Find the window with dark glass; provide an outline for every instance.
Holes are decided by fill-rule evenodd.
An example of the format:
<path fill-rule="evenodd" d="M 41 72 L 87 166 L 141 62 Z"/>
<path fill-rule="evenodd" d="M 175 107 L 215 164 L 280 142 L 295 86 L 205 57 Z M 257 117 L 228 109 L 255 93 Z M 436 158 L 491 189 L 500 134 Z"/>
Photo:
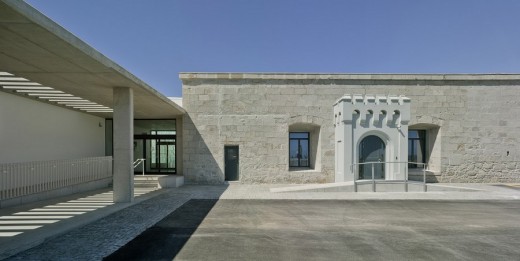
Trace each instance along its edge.
<path fill-rule="evenodd" d="M 142 173 L 142 169 L 144 166 L 146 174 L 176 174 L 176 120 L 134 120 L 134 160 L 141 159 L 139 158 L 145 159 L 144 164 L 136 168 L 135 169 L 136 173 Z"/>
<path fill-rule="evenodd" d="M 134 168 L 136 174 L 176 174 L 176 119 L 146 120 L 140 120 L 136 119 L 134 122 L 134 140 L 133 145 L 134 153 L 134 161 L 144 159 L 145 161 Z M 113 156 L 113 119 L 107 119 L 105 123 L 105 132 L 106 156 Z"/>
<path fill-rule="evenodd" d="M 408 162 L 426 163 L 425 144 L 426 146 L 426 131 L 422 130 L 410 130 L 408 133 Z M 408 166 L 410 168 L 423 168 L 423 164 L 419 164 L 409 163 Z"/>
<path fill-rule="evenodd" d="M 175 138 L 173 138 L 177 131 L 159 131 L 153 130 L 149 132 L 152 135 L 162 135 L 166 137 L 167 135 L 172 136 L 168 138 L 156 139 L 150 139 L 150 163 L 152 169 L 161 172 L 170 172 L 175 170 Z"/>
<path fill-rule="evenodd" d="M 310 163 L 309 154 L 309 132 L 289 132 L 289 167 L 309 167 L 309 161 Z"/>

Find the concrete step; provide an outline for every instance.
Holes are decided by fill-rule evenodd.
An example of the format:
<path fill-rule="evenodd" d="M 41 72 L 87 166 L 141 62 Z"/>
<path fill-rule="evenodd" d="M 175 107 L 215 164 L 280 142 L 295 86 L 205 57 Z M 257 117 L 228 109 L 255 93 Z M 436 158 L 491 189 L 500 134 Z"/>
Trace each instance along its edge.
<path fill-rule="evenodd" d="M 137 188 L 159 188 L 158 178 L 157 176 L 145 175 L 140 176 L 136 175 L 134 177 L 134 187 Z"/>
<path fill-rule="evenodd" d="M 155 187 L 158 188 L 168 188 L 179 187 L 184 184 L 184 177 L 179 175 L 134 175 L 134 187 L 147 188 Z"/>
<path fill-rule="evenodd" d="M 134 183 L 134 187 L 137 188 L 157 188 L 160 186 L 157 184 L 142 184 Z"/>
<path fill-rule="evenodd" d="M 286 187 L 271 188 L 270 191 L 275 193 L 284 192 L 355 192 L 354 182 L 350 181 L 351 182 L 332 183 L 318 184 L 294 185 Z M 474 192 L 479 190 L 461 187 L 432 184 L 426 184 L 426 191 L 424 189 L 424 182 L 408 181 L 407 192 L 426 192 L 431 191 L 462 192 Z M 376 180 L 375 192 L 406 192 L 405 182 L 401 180 Z M 372 180 L 360 180 L 356 181 L 357 185 L 357 192 L 373 192 Z"/>

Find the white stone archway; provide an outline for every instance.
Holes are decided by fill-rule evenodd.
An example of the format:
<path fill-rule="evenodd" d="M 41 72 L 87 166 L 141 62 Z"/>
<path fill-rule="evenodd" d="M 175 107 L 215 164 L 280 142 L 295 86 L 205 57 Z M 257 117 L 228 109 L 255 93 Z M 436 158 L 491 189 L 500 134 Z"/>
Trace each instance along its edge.
<path fill-rule="evenodd" d="M 353 181 L 358 179 L 358 174 L 356 170 L 356 166 L 359 162 L 359 144 L 367 136 L 374 135 L 382 139 L 385 143 L 385 180 L 401 180 L 405 179 L 407 164 L 398 162 L 407 162 L 408 125 L 410 118 L 410 99 L 403 96 L 364 95 L 345 95 L 334 104 L 334 116 L 335 138 L 336 153 L 335 158 L 335 182 Z"/>
<path fill-rule="evenodd" d="M 385 149 L 384 153 L 385 159 L 381 161 L 385 162 L 392 158 L 393 147 L 389 137 L 386 133 L 376 130 L 373 130 L 366 132 L 358 138 L 355 144 L 355 147 L 353 151 L 354 155 L 353 156 L 353 163 L 360 163 L 361 155 L 361 145 L 365 138 L 372 136 L 378 137 L 384 143 Z M 354 180 L 359 180 L 359 171 L 360 167 L 353 169 Z M 389 177 L 390 173 L 389 172 L 389 166 L 385 165 L 385 177 Z"/>

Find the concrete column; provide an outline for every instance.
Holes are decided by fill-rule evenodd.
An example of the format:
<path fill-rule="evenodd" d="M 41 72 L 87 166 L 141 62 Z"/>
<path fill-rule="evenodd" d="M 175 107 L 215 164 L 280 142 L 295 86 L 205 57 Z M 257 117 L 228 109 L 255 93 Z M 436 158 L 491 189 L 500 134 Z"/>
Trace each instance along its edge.
<path fill-rule="evenodd" d="M 131 88 L 123 87 L 117 87 L 113 89 L 113 143 L 114 149 L 113 154 L 114 162 L 113 167 L 114 171 L 113 178 L 113 198 L 115 203 L 124 202 L 132 202 L 134 197 L 133 172 L 133 113 L 133 92 Z"/>
<path fill-rule="evenodd" d="M 184 147 L 183 138 L 183 115 L 182 115 L 176 118 L 176 153 L 175 151 L 176 159 L 176 175 L 183 175 L 183 151 Z"/>

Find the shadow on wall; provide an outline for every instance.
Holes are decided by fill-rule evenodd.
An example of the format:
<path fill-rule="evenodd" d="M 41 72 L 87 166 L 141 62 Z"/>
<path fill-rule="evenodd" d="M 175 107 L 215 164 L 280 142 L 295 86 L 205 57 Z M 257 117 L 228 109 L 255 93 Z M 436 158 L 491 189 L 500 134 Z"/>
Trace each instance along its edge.
<path fill-rule="evenodd" d="M 409 126 L 409 130 L 419 130 L 425 132 L 424 144 L 424 151 L 426 159 L 426 163 L 428 164 L 427 170 L 427 182 L 440 182 L 436 176 L 440 175 L 442 171 L 441 164 L 442 155 L 441 154 L 441 138 L 442 140 L 441 131 L 441 126 L 435 124 L 429 123 L 418 123 Z M 420 171 L 420 180 L 423 181 L 422 171 Z"/>
<path fill-rule="evenodd" d="M 223 159 L 223 147 L 216 153 L 212 153 L 207 145 L 207 141 L 204 139 L 189 115 L 185 114 L 183 118 L 183 134 L 184 136 L 182 142 L 184 156 L 183 159 L 183 172 L 186 184 L 220 184 L 224 183 L 224 174 L 215 157 L 222 156 Z M 218 137 L 218 127 L 215 122 L 215 125 L 209 124 L 198 124 L 199 128 L 204 128 L 204 132 L 210 137 Z M 219 147 L 218 140 L 213 141 L 213 143 L 217 143 Z"/>
<path fill-rule="evenodd" d="M 408 180 L 412 181 L 423 182 L 424 180 L 422 169 L 418 170 L 415 170 L 409 169 Z M 436 174 L 435 172 L 429 171 L 427 169 L 426 174 L 426 182 L 429 183 L 438 183 L 440 182 L 439 178 Z"/>
<path fill-rule="evenodd" d="M 218 201 L 218 199 L 191 199 L 183 205 L 175 210 L 153 226 L 145 231 L 128 243 L 110 255 L 102 260 L 172 260 L 178 255 L 189 240 L 210 212 Z M 217 198 L 227 189 L 227 185 L 207 187 L 215 193 Z"/>

